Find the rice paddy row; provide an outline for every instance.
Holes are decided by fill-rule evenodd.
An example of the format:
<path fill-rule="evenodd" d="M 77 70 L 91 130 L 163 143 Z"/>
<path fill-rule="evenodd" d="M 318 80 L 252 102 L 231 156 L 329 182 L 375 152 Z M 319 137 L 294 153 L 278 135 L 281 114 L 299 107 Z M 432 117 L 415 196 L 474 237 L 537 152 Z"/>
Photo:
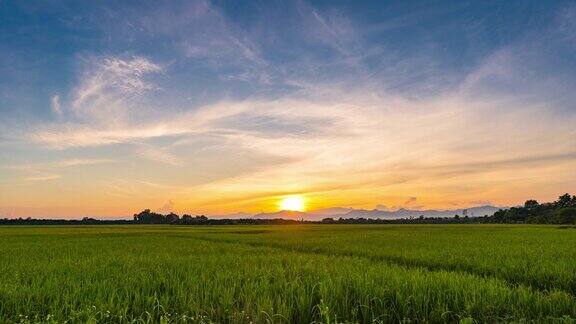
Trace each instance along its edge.
<path fill-rule="evenodd" d="M 379 322 L 422 321 L 435 322 L 528 320 L 572 323 L 576 315 L 576 299 L 574 295 L 574 246 L 576 231 L 547 227 L 515 226 L 283 226 L 195 227 L 173 226 L 98 226 L 90 227 L 0 227 L 0 322 L 236 322 Z"/>

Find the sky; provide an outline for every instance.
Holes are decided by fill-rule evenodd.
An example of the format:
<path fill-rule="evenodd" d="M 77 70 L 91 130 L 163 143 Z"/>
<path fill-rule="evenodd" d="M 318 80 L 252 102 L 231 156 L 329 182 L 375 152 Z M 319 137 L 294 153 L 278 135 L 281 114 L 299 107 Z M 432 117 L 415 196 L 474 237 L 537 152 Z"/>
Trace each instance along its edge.
<path fill-rule="evenodd" d="M 0 217 L 127 217 L 147 207 L 155 211 L 215 215 L 239 212 L 276 212 L 285 197 L 303 197 L 307 210 L 335 207 L 394 209 L 452 209 L 482 205 L 513 206 L 531 198 L 550 202 L 562 193 L 576 191 L 576 5 L 573 1 L 87 1 L 28 1 L 0 0 Z"/>

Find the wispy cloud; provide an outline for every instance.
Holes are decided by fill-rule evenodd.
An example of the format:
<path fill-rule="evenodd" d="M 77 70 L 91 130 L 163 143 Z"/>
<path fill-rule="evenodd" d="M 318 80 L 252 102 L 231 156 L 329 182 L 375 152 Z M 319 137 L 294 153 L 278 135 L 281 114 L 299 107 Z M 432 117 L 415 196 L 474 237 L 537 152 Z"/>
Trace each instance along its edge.
<path fill-rule="evenodd" d="M 158 148 L 154 146 L 147 144 L 141 144 L 137 146 L 136 151 L 138 155 L 144 158 L 149 160 L 174 166 L 182 165 L 183 163 L 182 159 L 175 155 L 169 152 L 164 148 Z"/>
<path fill-rule="evenodd" d="M 45 175 L 33 176 L 24 178 L 25 181 L 30 181 L 34 182 L 41 181 L 46 181 L 60 179 L 61 177 L 61 176 L 56 174 L 52 174 L 50 175 Z"/>
<path fill-rule="evenodd" d="M 123 127 L 129 120 L 129 114 L 133 114 L 140 109 L 139 105 L 141 101 L 139 97 L 143 96 L 148 92 L 159 88 L 146 78 L 151 75 L 164 71 L 160 65 L 140 56 L 123 57 L 112 57 L 90 57 L 85 60 L 84 69 L 80 76 L 79 85 L 74 89 L 71 102 L 67 105 L 73 114 L 67 119 L 81 126 L 93 127 L 97 125 L 98 129 L 104 132 L 113 127 Z M 70 124 L 63 127 L 76 127 Z"/>
<path fill-rule="evenodd" d="M 60 160 L 51 162 L 35 163 L 23 163 L 16 165 L 7 165 L 2 169 L 17 171 L 27 175 L 22 179 L 27 182 L 36 181 L 43 181 L 54 180 L 63 178 L 62 174 L 56 174 L 52 172 L 60 172 L 64 169 L 82 166 L 91 166 L 99 164 L 115 163 L 115 160 L 107 159 L 68 159 L 66 160 Z"/>
<path fill-rule="evenodd" d="M 113 127 L 108 127 L 108 129 L 97 129 L 95 125 L 86 126 L 75 124 L 70 124 L 62 126 L 52 125 L 44 129 L 30 135 L 30 140 L 44 144 L 56 149 L 63 149 L 73 147 L 98 146 L 112 144 L 136 142 L 143 140 L 160 137 L 173 136 L 185 134 L 192 130 L 171 128 L 167 125 L 161 124 L 152 124 L 148 126 L 144 125 L 140 126 L 124 125 Z"/>
<path fill-rule="evenodd" d="M 61 116 L 62 114 L 62 109 L 60 101 L 60 96 L 58 95 L 54 95 L 51 99 L 51 106 L 52 110 L 56 115 Z"/>
<path fill-rule="evenodd" d="M 76 91 L 73 107 L 77 109 L 82 109 L 84 105 L 91 101 L 96 101 L 104 99 L 109 93 L 128 94 L 126 95 L 138 94 L 154 88 L 152 84 L 147 82 L 143 79 L 144 75 L 162 71 L 161 67 L 145 58 L 141 57 L 133 57 L 125 59 L 110 57 L 111 58 L 96 59 L 90 65 L 85 74 L 80 86 Z"/>
<path fill-rule="evenodd" d="M 38 163 L 27 163 L 7 166 L 7 168 L 24 170 L 37 169 L 65 168 L 69 167 L 91 165 L 109 163 L 114 163 L 117 161 L 110 159 L 68 159 L 64 160 L 60 160 L 52 162 Z"/>

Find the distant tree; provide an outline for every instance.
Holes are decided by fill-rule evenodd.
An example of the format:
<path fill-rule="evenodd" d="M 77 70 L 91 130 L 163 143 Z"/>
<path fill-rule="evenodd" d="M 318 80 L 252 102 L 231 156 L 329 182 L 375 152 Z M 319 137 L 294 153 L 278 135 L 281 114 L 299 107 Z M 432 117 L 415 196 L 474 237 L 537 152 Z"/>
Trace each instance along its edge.
<path fill-rule="evenodd" d="M 154 224 L 159 224 L 166 223 L 166 219 L 164 215 L 156 213 L 150 211 L 150 209 L 146 209 L 146 210 L 134 215 L 134 221 L 139 222 L 137 223 Z"/>
<path fill-rule="evenodd" d="M 89 224 L 94 224 L 98 223 L 98 220 L 97 220 L 93 218 L 88 217 L 84 217 L 81 221 L 82 223 Z M 30 218 L 27 220 L 31 220 Z"/>
<path fill-rule="evenodd" d="M 322 223 L 326 223 L 331 224 L 335 222 L 336 221 L 332 218 L 324 218 L 323 220 L 322 218 Z"/>
<path fill-rule="evenodd" d="M 567 208 L 562 208 L 555 211 L 554 216 L 554 223 L 561 224 L 576 224 L 576 208 L 574 207 L 565 207 Z"/>
<path fill-rule="evenodd" d="M 177 223 L 180 219 L 178 215 L 172 212 L 172 213 L 169 214 L 165 216 L 167 222 L 170 223 Z"/>
<path fill-rule="evenodd" d="M 572 207 L 576 207 L 576 206 L 572 206 L 573 200 L 571 196 L 567 193 L 561 196 L 560 196 L 556 202 L 556 204 L 557 208 Z"/>
<path fill-rule="evenodd" d="M 188 214 L 184 214 L 182 217 L 182 223 L 187 224 L 191 223 L 192 220 L 192 216 Z"/>
<path fill-rule="evenodd" d="M 532 209 L 534 209 L 539 206 L 539 204 L 536 200 L 532 199 L 531 200 L 527 200 L 524 205 L 524 207 L 531 210 Z"/>

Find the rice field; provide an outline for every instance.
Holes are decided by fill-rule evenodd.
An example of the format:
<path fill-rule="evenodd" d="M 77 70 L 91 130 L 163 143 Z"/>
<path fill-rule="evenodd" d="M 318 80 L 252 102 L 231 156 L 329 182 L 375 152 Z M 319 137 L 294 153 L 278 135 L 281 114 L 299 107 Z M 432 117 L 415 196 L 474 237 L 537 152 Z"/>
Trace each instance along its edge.
<path fill-rule="evenodd" d="M 520 321 L 572 323 L 576 317 L 576 229 L 556 226 L 492 225 L 317 225 L 281 226 L 133 226 L 12 226 L 0 227 L 0 322 L 48 323 L 71 322 L 168 322 L 297 323 L 382 322 L 507 322 Z"/>

